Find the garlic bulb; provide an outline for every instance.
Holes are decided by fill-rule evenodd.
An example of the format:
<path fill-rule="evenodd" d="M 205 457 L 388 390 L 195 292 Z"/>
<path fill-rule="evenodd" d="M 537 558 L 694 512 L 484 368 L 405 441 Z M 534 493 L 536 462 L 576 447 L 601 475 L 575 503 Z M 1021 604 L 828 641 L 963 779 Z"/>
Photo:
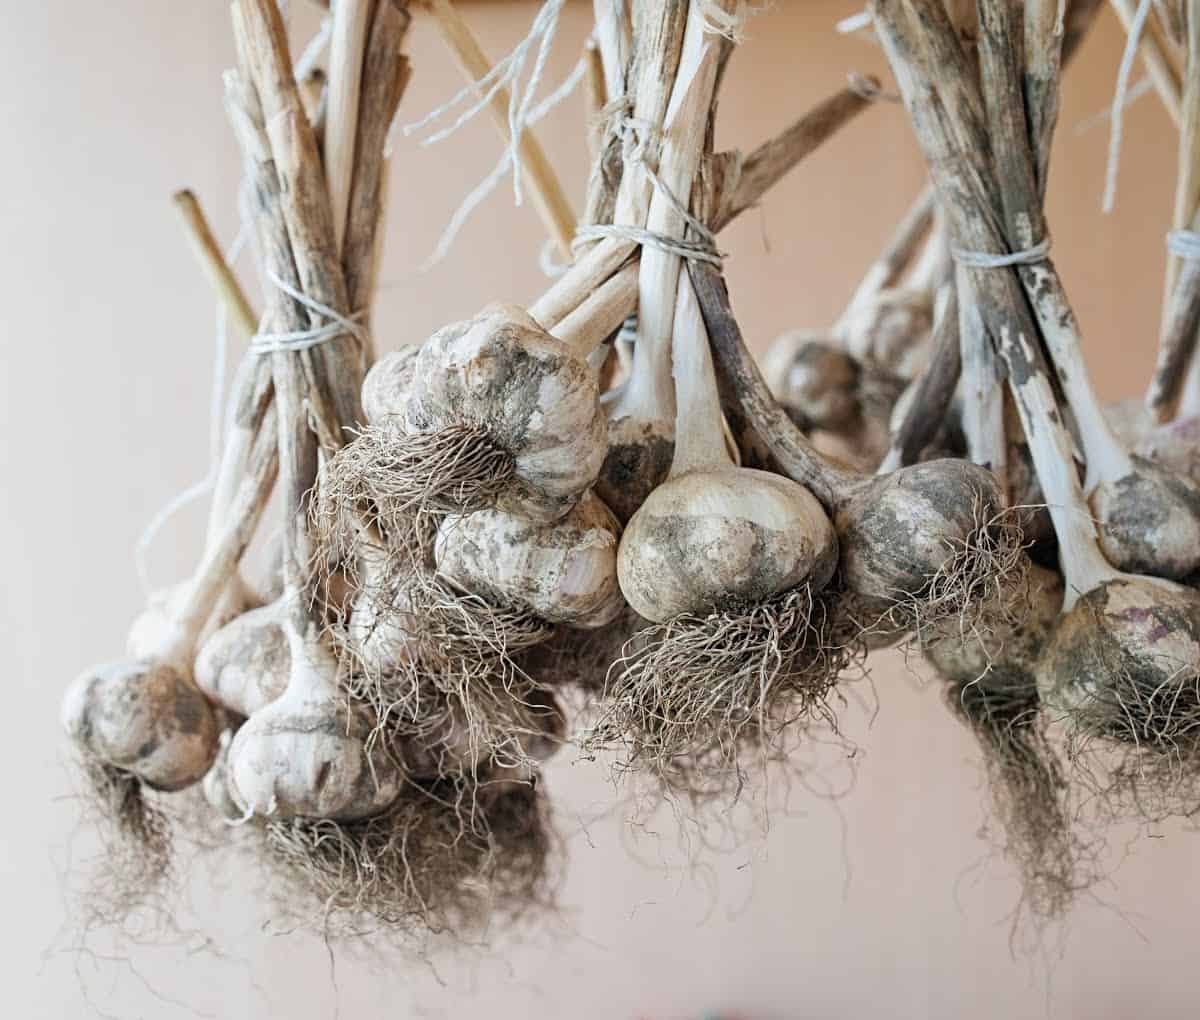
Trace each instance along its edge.
<path fill-rule="evenodd" d="M 907 467 L 847 488 L 833 516 L 842 552 L 840 571 L 846 587 L 859 595 L 886 603 L 923 594 L 932 580 L 970 546 L 971 540 L 1001 515 L 1006 501 L 993 475 L 985 469 L 961 460 L 941 459 Z"/>
<path fill-rule="evenodd" d="M 859 387 L 862 370 L 857 360 L 821 334 L 803 330 L 794 330 L 783 334 L 775 340 L 763 361 L 763 373 L 772 392 L 797 418 L 802 427 L 838 431 L 849 426 L 860 414 Z"/>
<path fill-rule="evenodd" d="M 619 585 L 631 607 L 648 621 L 663 622 L 683 613 L 708 611 L 732 603 L 757 603 L 807 581 L 818 589 L 830 579 L 836 564 L 837 544 L 831 523 L 815 498 L 803 486 L 774 474 L 734 466 L 727 451 L 706 332 L 690 281 L 681 275 L 673 346 L 678 412 L 675 458 L 669 479 L 653 491 L 629 523 L 622 538 L 618 559 Z"/>
<path fill-rule="evenodd" d="M 1055 711 L 1069 713 L 1074 728 L 1140 745 L 1161 753 L 1185 755 L 1195 747 L 1193 733 L 1200 711 L 1200 593 L 1156 578 L 1114 577 L 1083 593 L 1063 615 L 1038 664 L 1038 682 L 1043 701 Z"/>
<path fill-rule="evenodd" d="M 413 433 L 434 433 L 461 428 L 478 434 L 478 443 L 511 459 L 511 477 L 495 498 L 496 507 L 539 520 L 555 520 L 570 510 L 595 479 L 605 455 L 605 419 L 600 407 L 595 376 L 584 359 L 543 330 L 523 309 L 509 305 L 492 305 L 472 320 L 440 329 L 421 348 L 416 358 L 414 382 L 405 414 L 406 428 Z"/>
<path fill-rule="evenodd" d="M 959 619 L 939 621 L 921 635 L 921 651 L 943 678 L 960 685 L 972 684 L 987 675 L 989 686 L 1033 686 L 1036 682 L 1037 662 L 1057 621 L 1063 603 L 1064 591 L 1062 578 L 1056 572 L 1030 563 L 1020 584 L 1006 586 L 994 599 L 994 610 L 983 613 L 977 625 L 965 629 Z"/>
<path fill-rule="evenodd" d="M 133 659 L 152 656 L 170 634 L 184 602 L 189 595 L 190 585 L 185 581 L 151 593 L 146 607 L 134 620 L 127 635 L 126 652 Z M 235 574 L 221 594 L 210 618 L 201 635 L 201 641 L 256 605 L 256 599 L 239 574 Z"/>
<path fill-rule="evenodd" d="M 1100 524 L 1100 544 L 1107 558 L 1122 570 L 1180 580 L 1200 569 L 1200 486 L 1184 476 L 1161 468 L 1140 457 L 1131 455 L 1128 459 L 1128 468 L 1096 482 L 1089 492 L 1089 503 Z"/>
<path fill-rule="evenodd" d="M 229 782 L 231 795 L 244 812 L 266 817 L 313 817 L 345 821 L 367 817 L 386 808 L 398 795 L 404 778 L 397 764 L 378 741 L 368 746 L 368 727 L 363 717 L 346 705 L 337 692 L 337 660 L 315 634 L 302 639 L 289 624 L 288 635 L 292 671 L 283 694 L 248 718 L 234 737 L 229 754 Z"/>
<path fill-rule="evenodd" d="M 363 410 L 367 423 L 371 425 L 381 425 L 391 420 L 403 422 L 416 368 L 416 361 L 420 348 L 415 345 L 405 345 L 399 349 L 388 353 L 379 359 L 366 374 L 361 391 Z"/>
<path fill-rule="evenodd" d="M 897 287 L 882 290 L 870 300 L 849 308 L 840 328 L 844 333 L 846 351 L 864 365 L 877 366 L 905 377 L 910 377 L 919 365 L 925 345 L 931 334 L 933 321 L 933 303 L 929 292 L 919 288 Z"/>
<path fill-rule="evenodd" d="M 208 770 L 217 752 L 219 732 L 216 718 L 207 700 L 178 665 L 156 659 L 142 659 L 95 666 L 80 676 L 67 691 L 62 704 L 62 722 L 69 736 L 99 760 L 135 775 L 153 789 L 175 792 L 200 780 Z"/>
<path fill-rule="evenodd" d="M 565 517 L 551 524 L 538 524 L 500 510 L 484 510 L 465 516 L 447 516 L 440 527 L 434 551 L 439 573 L 466 589 L 505 604 L 518 605 L 544 620 L 580 627 L 601 627 L 613 621 L 624 606 L 617 583 L 616 564 L 620 528 L 612 513 L 596 495 L 588 493 Z"/>
<path fill-rule="evenodd" d="M 819 589 L 831 578 L 837 562 L 837 542 L 828 518 L 814 497 L 800 485 L 768 472 L 732 467 L 690 471 L 673 477 L 654 491 L 626 528 L 617 565 L 621 588 L 633 609 L 647 619 L 659 623 L 685 612 L 700 612 L 739 602 L 759 602 L 807 580 Z"/>
<path fill-rule="evenodd" d="M 223 819 L 230 822 L 238 822 L 242 817 L 242 813 L 229 790 L 228 777 L 228 756 L 232 735 L 228 729 L 221 733 L 219 751 L 212 765 L 202 781 L 202 790 L 205 800 L 214 811 Z"/>
<path fill-rule="evenodd" d="M 593 489 L 621 524 L 626 524 L 651 492 L 668 475 L 674 451 L 674 423 L 660 418 L 628 415 L 609 419 L 607 439 L 607 454 Z"/>
<path fill-rule="evenodd" d="M 229 622 L 204 642 L 196 658 L 194 672 L 196 684 L 210 699 L 238 715 L 249 716 L 280 696 L 287 686 L 290 669 L 290 652 L 284 624 L 284 604 L 278 601 L 247 612 Z"/>

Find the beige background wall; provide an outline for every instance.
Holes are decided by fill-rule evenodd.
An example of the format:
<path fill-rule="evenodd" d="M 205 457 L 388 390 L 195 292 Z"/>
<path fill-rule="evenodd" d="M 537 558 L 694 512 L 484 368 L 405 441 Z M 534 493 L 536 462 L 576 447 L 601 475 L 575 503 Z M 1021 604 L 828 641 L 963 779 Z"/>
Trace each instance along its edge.
<path fill-rule="evenodd" d="M 339 956 L 335 971 L 316 939 L 262 932 L 243 873 L 231 868 L 220 897 L 198 879 L 195 917 L 222 958 L 184 946 L 139 949 L 120 961 L 72 955 L 58 932 L 65 919 L 59 877 L 75 822 L 56 721 L 59 691 L 83 663 L 115 655 L 140 599 L 130 549 L 154 508 L 204 470 L 213 312 L 209 295 L 183 244 L 166 199 L 184 183 L 199 191 L 225 240 L 233 236 L 236 161 L 220 108 L 219 71 L 231 61 L 224 2 L 47 0 L 8 7 L 0 42 L 0 197 L 3 352 L 0 448 L 3 660 L 9 696 L 0 756 L 6 803 L 0 824 L 0 950 L 6 1016 L 81 1017 L 95 1011 L 123 1017 L 432 1017 L 690 1018 L 720 1007 L 747 1017 L 1192 1016 L 1199 899 L 1196 838 L 1171 827 L 1135 844 L 1099 902 L 1081 904 L 1049 963 L 1010 959 L 1007 921 L 1017 890 L 1004 863 L 986 859 L 976 764 L 969 740 L 946 718 L 939 696 L 892 659 L 877 664 L 878 715 L 851 704 L 844 718 L 862 747 L 856 789 L 836 804 L 798 792 L 765 838 L 714 859 L 696 876 L 680 872 L 670 830 L 635 847 L 618 819 L 598 819 L 609 791 L 603 769 L 562 759 L 548 775 L 571 851 L 560 922 L 517 946 L 505 940 L 467 963 L 439 958 L 436 969 Z M 1099 215 L 1105 129 L 1076 134 L 1076 122 L 1107 104 L 1119 55 L 1118 31 L 1107 12 L 1067 88 L 1050 202 L 1059 262 L 1075 299 L 1098 385 L 1107 396 L 1139 392 L 1151 360 L 1175 151 L 1167 120 L 1150 98 L 1129 113 L 1119 211 Z M 821 152 L 724 237 L 735 304 L 757 346 L 784 327 L 828 322 L 923 176 L 899 108 L 882 104 Z M 498 155 L 490 125 L 482 121 L 433 151 L 398 142 L 378 325 L 382 347 L 413 339 L 496 298 L 526 300 L 539 289 L 537 220 L 500 193 L 471 221 L 449 261 L 424 275 L 415 272 L 452 209 Z M 880 67 L 872 46 L 832 35 L 832 22 L 856 9 L 848 0 L 776 0 L 732 65 L 720 125 L 721 145 L 750 145 L 841 84 L 847 71 Z M 411 118 L 459 87 L 437 40 L 419 23 L 410 39 L 417 73 L 405 104 Z M 572 99 L 540 132 L 576 196 L 584 173 L 580 102 Z M 179 575 L 194 558 L 201 512 L 185 512 L 153 551 L 153 575 L 162 583 Z M 472 15 L 494 53 L 511 44 L 531 15 L 532 4 L 488 3 Z M 586 29 L 583 4 L 567 16 L 553 71 L 565 74 Z M 305 28 L 312 10 L 293 0 Z"/>

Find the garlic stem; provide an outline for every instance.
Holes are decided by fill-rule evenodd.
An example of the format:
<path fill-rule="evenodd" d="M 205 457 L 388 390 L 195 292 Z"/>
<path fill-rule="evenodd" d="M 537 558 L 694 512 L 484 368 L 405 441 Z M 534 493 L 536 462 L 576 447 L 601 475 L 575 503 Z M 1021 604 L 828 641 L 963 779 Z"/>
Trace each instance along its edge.
<path fill-rule="evenodd" d="M 769 189 L 850 121 L 872 105 L 852 89 L 844 88 L 818 104 L 778 134 L 763 143 L 745 157 L 740 172 L 719 197 L 712 225 L 713 231 L 719 231 L 748 209 L 754 208 Z M 542 327 L 552 331 L 559 322 L 607 280 L 632 256 L 637 261 L 639 245 L 634 241 L 618 237 L 607 237 L 594 244 L 528 308 L 529 312 Z M 636 301 L 632 301 L 626 315 L 634 313 Z"/>
<path fill-rule="evenodd" d="M 992 471 L 1000 482 L 1002 491 L 1007 492 L 1006 476 L 1007 442 L 1004 420 L 1004 402 L 1003 379 L 992 342 L 974 296 L 970 291 L 971 281 L 965 269 L 959 267 L 956 271 L 961 359 L 962 428 L 965 435 L 967 459 Z"/>
<path fill-rule="evenodd" d="M 168 646 L 163 649 L 162 658 L 175 666 L 183 665 L 183 675 L 190 675 L 190 658 L 199 637 L 239 560 L 252 539 L 274 482 L 278 463 L 275 453 L 275 410 L 270 406 L 264 414 L 248 458 L 245 476 L 221 529 L 208 543 L 202 560 L 191 580 L 175 620 L 176 625 Z"/>
<path fill-rule="evenodd" d="M 594 0 L 595 35 L 603 66 L 606 96 L 609 102 L 626 93 L 626 65 L 631 45 L 629 18 L 625 0 Z"/>
<path fill-rule="evenodd" d="M 323 141 L 323 160 L 332 213 L 332 223 L 337 253 L 341 253 L 346 230 L 353 172 L 364 54 L 374 0 L 340 0 L 333 6 L 326 120 Z"/>
<path fill-rule="evenodd" d="M 638 283 L 638 266 L 630 263 L 612 276 L 573 311 L 561 320 L 551 331 L 581 357 L 587 358 L 624 322 L 637 299 Z"/>
<path fill-rule="evenodd" d="M 1060 561 L 1068 589 L 1064 609 L 1070 609 L 1077 598 L 1106 581 L 1121 576 L 1105 559 L 1099 547 L 1098 536 L 1074 468 L 1071 439 L 1063 426 L 1039 351 L 1038 335 L 1017 278 L 1008 269 L 968 269 L 970 282 L 1000 354 L 1007 364 L 1009 381 L 1059 541 Z M 990 207 L 979 149 L 968 147 L 933 83 L 953 89 L 964 80 L 935 75 L 929 63 L 931 59 L 909 33 L 922 31 L 924 25 L 897 8 L 910 6 L 910 0 L 873 0 L 878 35 L 895 74 L 958 244 L 971 250 L 1000 251 L 1005 243 L 992 218 L 983 214 Z M 922 41 L 931 46 L 949 42 L 949 34 L 927 29 Z M 964 166 L 976 171 L 970 174 L 960 172 Z"/>
<path fill-rule="evenodd" d="M 715 87 L 720 38 L 708 32 L 701 3 L 697 0 L 689 4 L 680 59 L 663 124 L 662 149 L 644 226 L 650 233 L 667 237 L 684 237 L 693 181 L 700 166 Z M 610 412 L 613 417 L 673 417 L 674 397 L 669 383 L 671 368 L 670 336 L 676 309 L 676 293 L 683 259 L 676 253 L 652 244 L 643 247 L 639 268 L 638 331 L 631 384 Z M 649 168 L 627 165 L 625 177 L 649 179 Z"/>
<path fill-rule="evenodd" d="M 683 272 L 679 277 L 673 331 L 673 375 L 677 404 L 675 451 L 669 477 L 675 477 L 689 471 L 725 467 L 734 464 L 725 442 L 724 424 L 707 331 L 689 275 Z"/>

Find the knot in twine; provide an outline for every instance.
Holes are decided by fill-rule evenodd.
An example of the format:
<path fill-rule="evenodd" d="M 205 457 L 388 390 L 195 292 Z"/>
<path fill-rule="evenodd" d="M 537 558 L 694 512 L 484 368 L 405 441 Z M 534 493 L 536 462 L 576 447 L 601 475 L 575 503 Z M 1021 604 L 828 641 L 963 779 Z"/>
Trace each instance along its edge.
<path fill-rule="evenodd" d="M 849 90 L 856 95 L 869 102 L 886 102 L 900 104 L 903 100 L 899 94 L 884 91 L 878 80 L 871 76 L 856 71 L 848 72 L 847 81 Z"/>
<path fill-rule="evenodd" d="M 1171 230 L 1167 235 L 1167 247 L 1171 253 L 1182 258 L 1190 260 L 1200 259 L 1200 232 L 1183 229 Z"/>
<path fill-rule="evenodd" d="M 329 320 L 325 323 L 305 330 L 278 333 L 260 332 L 250 340 L 249 350 L 258 356 L 284 352 L 297 352 L 307 350 L 345 335 L 351 335 L 355 340 L 360 354 L 365 349 L 366 331 L 359 321 L 364 313 L 358 312 L 345 316 L 293 287 L 272 271 L 268 271 L 266 275 L 270 282 L 284 293 L 311 311 Z"/>
<path fill-rule="evenodd" d="M 1044 261 L 1047 257 L 1052 244 L 1048 234 L 1043 240 L 1029 248 L 1010 253 L 998 253 L 976 252 L 954 247 L 951 252 L 955 261 L 962 265 L 973 268 L 1004 268 L 1014 266 L 1035 264 Z"/>
<path fill-rule="evenodd" d="M 663 196 L 695 235 L 695 239 L 671 236 L 629 224 L 588 224 L 577 227 L 572 244 L 574 250 L 591 240 L 613 237 L 633 241 L 645 247 L 653 247 L 691 261 L 701 261 L 720 267 L 725 256 L 717 247 L 714 233 L 690 212 L 650 165 L 646 157 L 649 146 L 658 140 L 660 133 L 658 127 L 631 115 L 631 102 L 628 97 L 619 97 L 599 111 L 599 118 L 613 121 L 613 131 L 621 139 L 623 157 L 627 166 L 634 166 L 648 177 L 656 191 Z"/>

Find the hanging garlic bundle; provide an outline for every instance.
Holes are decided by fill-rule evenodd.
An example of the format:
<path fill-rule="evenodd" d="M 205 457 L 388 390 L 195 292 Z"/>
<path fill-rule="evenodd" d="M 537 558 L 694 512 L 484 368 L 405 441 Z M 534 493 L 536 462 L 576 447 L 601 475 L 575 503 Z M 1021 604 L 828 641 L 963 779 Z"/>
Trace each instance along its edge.
<path fill-rule="evenodd" d="M 1042 700 L 1079 735 L 1127 744 L 1138 756 L 1137 767 L 1152 772 L 1155 793 L 1169 804 L 1174 783 L 1194 776 L 1197 760 L 1194 733 L 1200 676 L 1200 595 L 1160 577 L 1123 573 L 1105 557 L 1129 544 L 1102 540 L 1106 521 L 1094 522 L 1072 463 L 1072 449 L 1040 355 L 1043 340 L 1060 367 L 1068 364 L 1077 339 L 1065 297 L 1052 265 L 1042 253 L 1022 261 L 1019 275 L 1009 268 L 971 269 L 972 286 L 1007 367 L 1011 386 L 1055 526 L 1065 587 L 1062 613 L 1046 643 L 1037 667 Z M 955 239 L 971 251 L 998 252 L 1031 248 L 1038 238 L 1028 232 L 1041 218 L 1033 160 L 1021 153 L 1027 136 L 1000 119 L 995 126 L 996 158 L 1006 171 L 995 178 L 979 156 L 987 149 L 978 100 L 972 102 L 967 67 L 953 30 L 931 5 L 920 5 L 921 18 L 913 17 L 911 1 L 875 3 L 877 21 L 947 208 L 953 209 Z M 1057 73 L 1051 28 L 1036 36 L 1028 60 L 1038 92 L 1031 135 L 1043 158 L 1050 131 Z M 1004 54 L 1003 5 L 994 5 L 984 39 Z M 1069 389 L 1076 394 L 1076 413 L 1089 409 L 1078 381 Z M 1021 110 L 1008 103 L 998 109 L 1014 119 Z M 952 165 L 970 169 L 970 175 L 947 172 Z M 1101 445 L 1092 452 L 1105 459 L 1112 451 Z M 1009 236 L 1001 226 L 1001 216 L 1008 220 Z M 1110 464 L 1097 467 L 1102 479 Z"/>

